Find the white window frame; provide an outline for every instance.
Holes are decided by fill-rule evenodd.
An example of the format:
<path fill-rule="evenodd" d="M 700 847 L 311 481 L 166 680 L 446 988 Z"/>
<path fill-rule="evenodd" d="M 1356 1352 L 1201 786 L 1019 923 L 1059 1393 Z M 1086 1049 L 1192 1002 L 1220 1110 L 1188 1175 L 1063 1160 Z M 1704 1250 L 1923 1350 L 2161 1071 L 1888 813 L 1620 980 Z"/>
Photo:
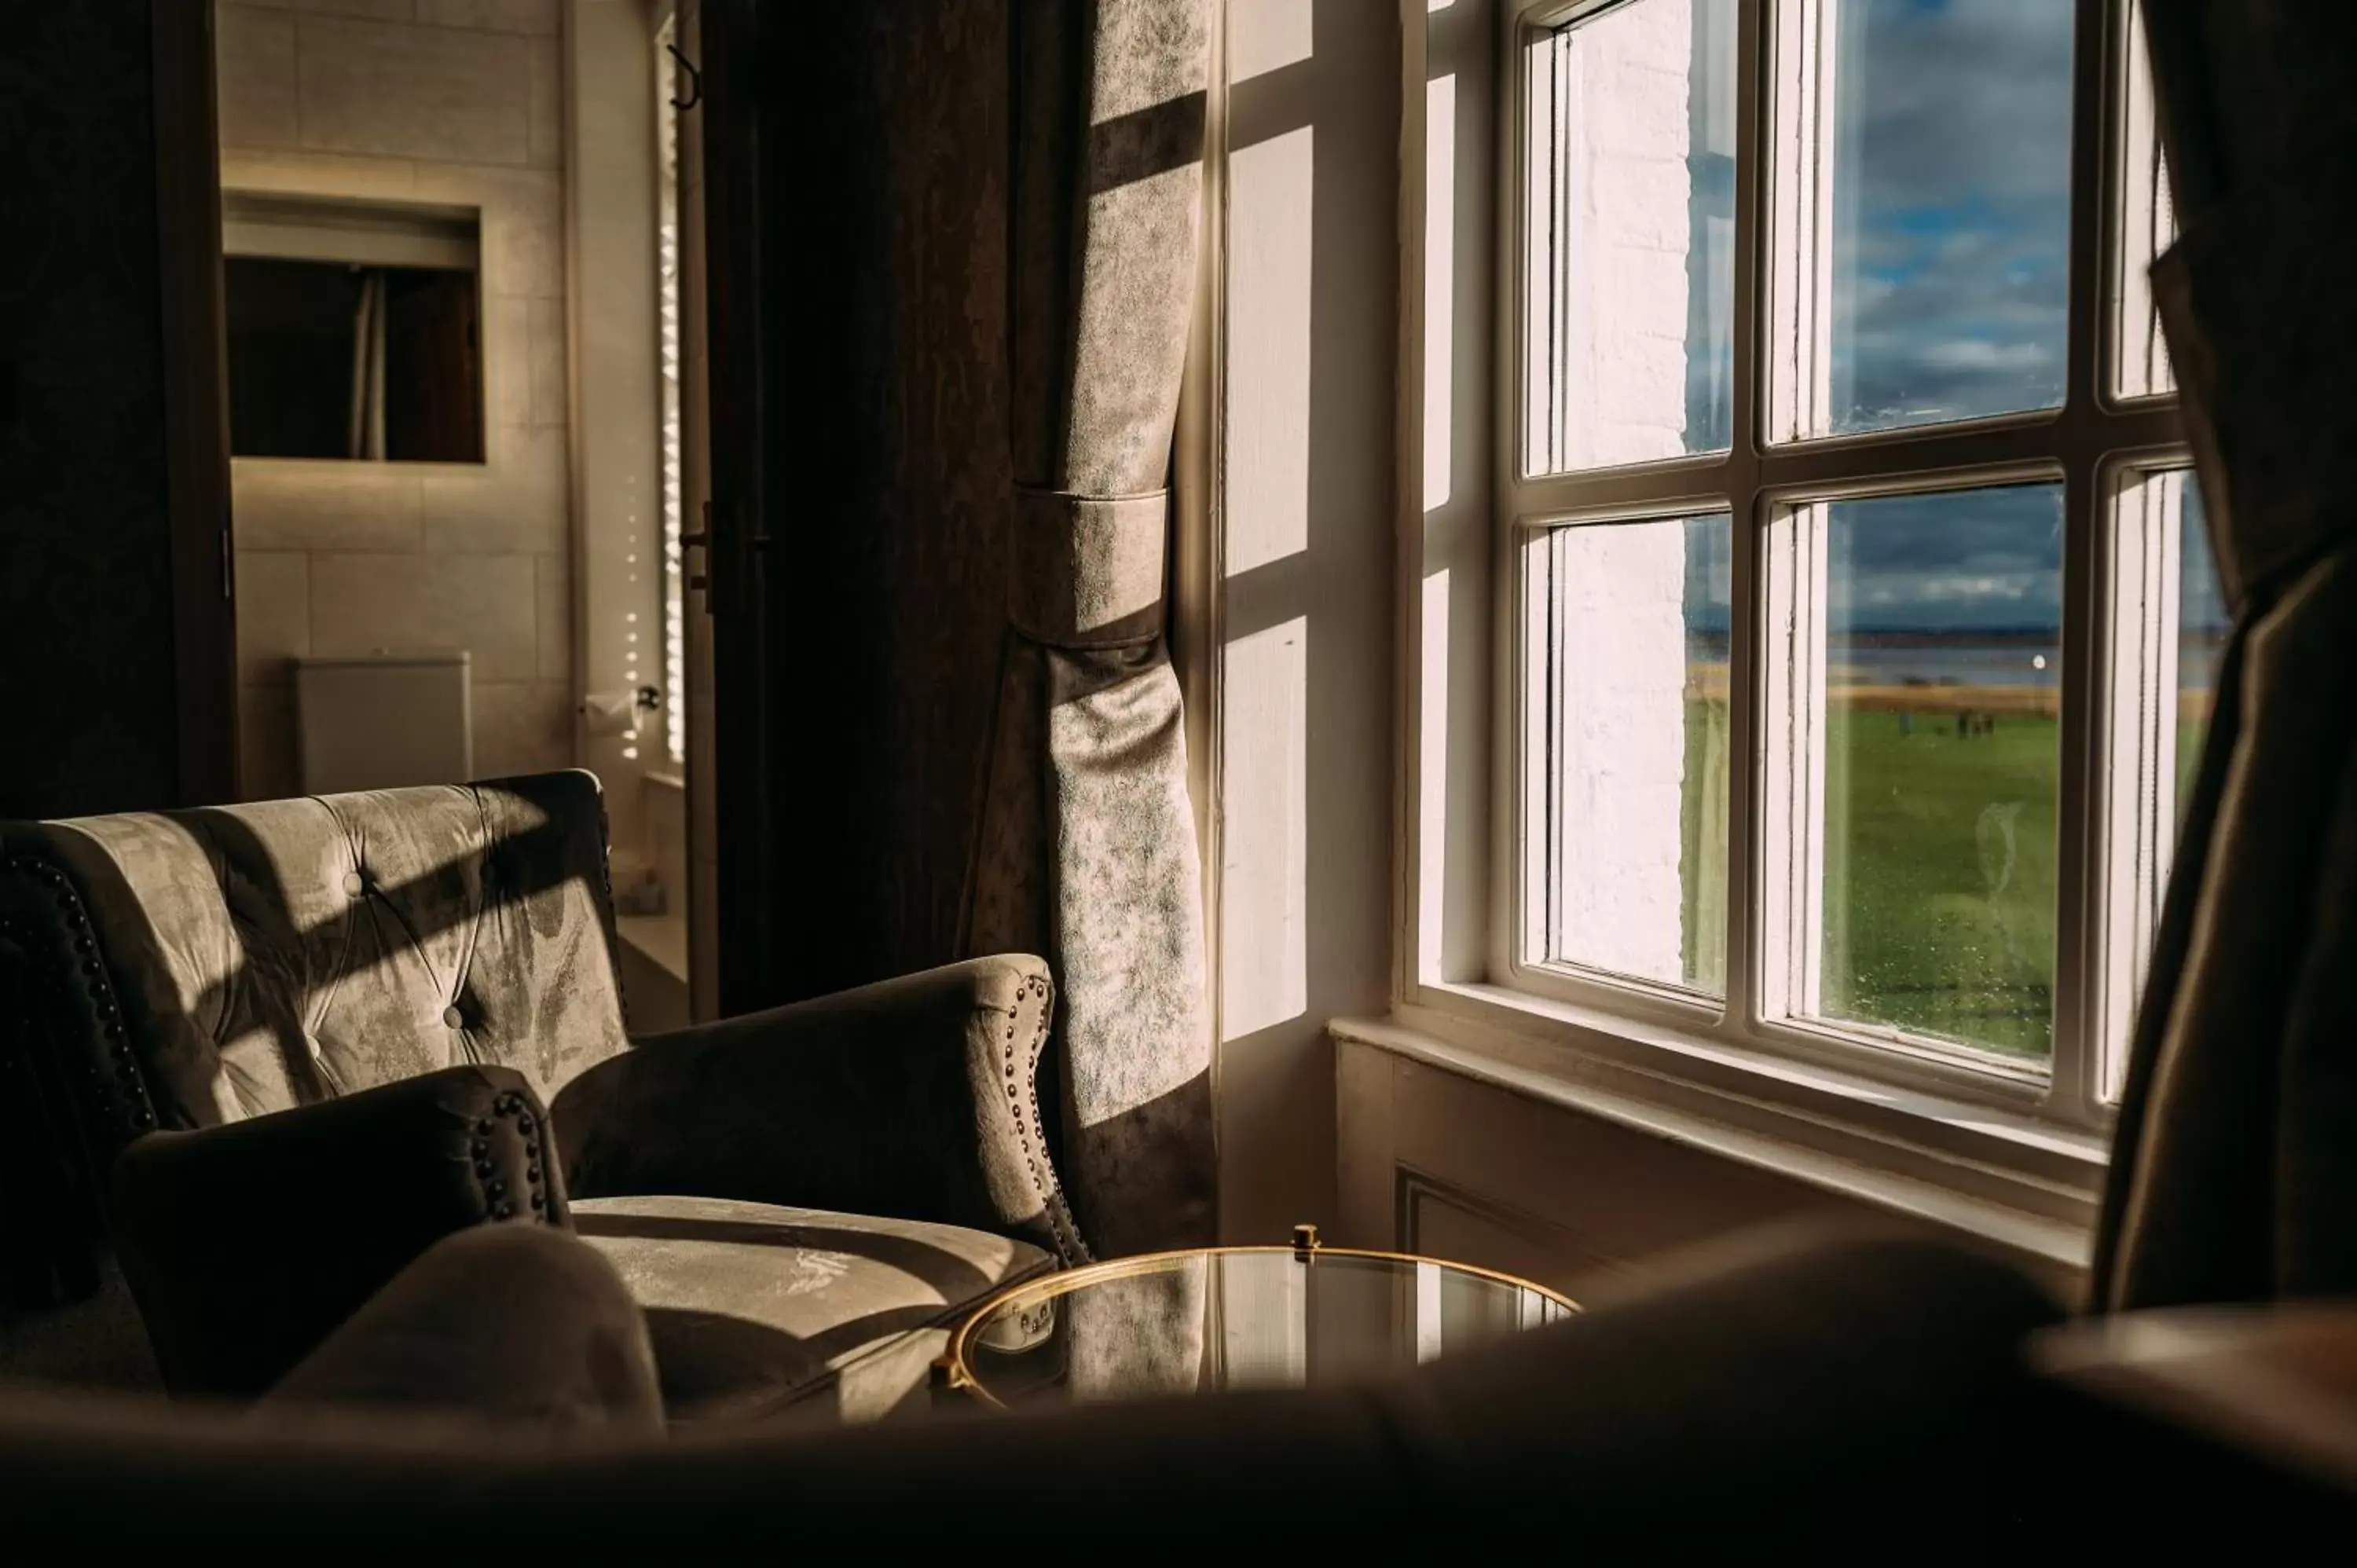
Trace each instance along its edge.
<path fill-rule="evenodd" d="M 660 524 L 663 725 L 662 763 L 673 769 L 683 768 L 687 763 L 686 594 L 684 551 L 685 442 L 682 377 L 684 364 L 678 114 L 674 57 L 680 22 L 674 7 L 665 5 L 656 11 L 650 65 L 654 80 L 655 217 L 658 342 L 656 346 L 658 489 Z"/>
<path fill-rule="evenodd" d="M 1425 639 L 1424 395 L 1437 381 L 1425 368 L 1426 3 L 1404 0 L 1400 772 L 1395 1018 L 1544 1072 L 1783 1130 L 1839 1116 L 1932 1183 L 1969 1187 L 1998 1165 L 2007 1198 L 2041 1185 L 2072 1188 L 2070 1203 L 2037 1207 L 2083 1224 L 2091 1211 L 2130 1011 L 2169 844 L 2152 830 L 2155 790 L 2168 789 L 2153 674 L 2174 640 L 2175 529 L 2115 503 L 2139 476 L 2190 464 L 2174 395 L 2120 396 L 2115 370 L 2150 310 L 2131 251 L 2166 231 L 2150 170 L 2125 168 L 2124 142 L 2150 134 L 2149 88 L 2131 73 L 2131 0 L 2075 0 L 2066 392 L 2060 410 L 1780 444 L 1765 440 L 1774 102 L 1771 29 L 1818 7 L 1818 0 L 1739 0 L 1732 448 L 1727 453 L 1541 478 L 1522 473 L 1522 43 L 1536 29 L 1597 15 L 1628 0 L 1497 0 L 1491 363 L 1492 542 L 1488 800 L 1489 836 L 1478 970 L 1444 972 L 1436 913 L 1466 902 L 1432 887 L 1439 858 L 1424 854 L 1425 772 L 1442 761 L 1426 730 L 1426 684 L 1447 668 Z M 1769 863 L 1815 821 L 1809 782 L 1765 761 L 1771 601 L 1804 528 L 1770 529 L 1770 517 L 1791 503 L 2029 480 L 2061 484 L 2065 526 L 2054 1038 L 2043 1068 L 1921 1038 L 1808 1017 L 1794 978 L 1809 967 L 1791 939 L 1811 922 L 1769 916 Z M 1725 1001 L 1527 961 L 1521 950 L 1529 858 L 1520 832 L 1533 783 L 1524 746 L 1523 542 L 1557 524 L 1725 512 L 1734 521 L 1730 689 L 1731 709 Z"/>

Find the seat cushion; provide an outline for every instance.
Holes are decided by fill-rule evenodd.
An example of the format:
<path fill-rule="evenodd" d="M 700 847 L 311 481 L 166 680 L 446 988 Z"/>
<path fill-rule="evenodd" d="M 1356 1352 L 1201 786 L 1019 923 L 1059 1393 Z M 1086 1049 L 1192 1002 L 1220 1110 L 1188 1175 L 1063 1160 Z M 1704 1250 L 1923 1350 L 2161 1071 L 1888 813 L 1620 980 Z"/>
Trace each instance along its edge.
<path fill-rule="evenodd" d="M 570 1207 L 575 1229 L 612 1261 L 646 1312 L 668 1417 L 674 1425 L 771 1417 L 868 1422 L 904 1408 L 924 1408 L 931 1368 L 956 1322 L 992 1293 L 1051 1267 L 1049 1255 L 1022 1240 L 956 1227 L 705 1197 L 640 1197 L 574 1200 Z"/>

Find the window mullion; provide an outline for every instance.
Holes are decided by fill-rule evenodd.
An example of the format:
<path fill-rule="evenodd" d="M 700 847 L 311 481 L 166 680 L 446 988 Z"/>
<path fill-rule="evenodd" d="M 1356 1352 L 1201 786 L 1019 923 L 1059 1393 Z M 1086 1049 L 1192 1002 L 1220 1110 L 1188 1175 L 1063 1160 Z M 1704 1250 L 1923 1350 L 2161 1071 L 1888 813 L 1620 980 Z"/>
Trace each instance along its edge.
<path fill-rule="evenodd" d="M 2072 461 L 2065 481 L 2060 750 L 2056 809 L 2055 963 L 2050 1101 L 2053 1113 L 2076 1122 L 2091 1118 L 2098 1102 L 2097 1064 L 2106 933 L 2099 779 L 2106 750 L 2102 741 L 2112 720 L 2105 660 L 2113 610 L 2109 552 L 2098 536 L 2105 510 L 2097 465 L 2091 457 Z"/>
<path fill-rule="evenodd" d="M 1510 483 L 1500 512 L 1521 528 L 1560 521 L 1603 521 L 1618 517 L 1657 516 L 1678 512 L 1727 510 L 1734 497 L 1727 460 L 1715 456 L 1609 472 L 1531 478 Z"/>
<path fill-rule="evenodd" d="M 2042 463 L 2051 468 L 2067 452 L 2113 452 L 2177 444 L 2181 437 L 2178 413 L 2172 405 L 2147 405 L 2115 413 L 2081 405 L 2060 413 L 1907 428 L 1834 440 L 1806 442 L 1770 448 L 1763 454 L 1763 476 L 1770 488 L 1831 488 L 1866 479 L 1952 475 L 1968 483 L 1974 476 Z"/>
<path fill-rule="evenodd" d="M 2107 542 L 2109 617 L 2104 641 L 2107 724 L 2096 768 L 2103 782 L 2089 865 L 2100 893 L 2097 933 L 2090 945 L 2092 1102 L 2107 1097 L 2127 1037 L 2145 955 L 2155 929 L 2174 823 L 2175 737 L 2178 697 L 2183 476 L 2130 468 L 2104 478 L 2100 532 Z"/>
<path fill-rule="evenodd" d="M 2065 456 L 2061 756 L 2057 811 L 2054 1017 L 2050 1096 L 2052 1112 L 2070 1120 L 2087 1120 L 2098 1106 L 2104 975 L 2112 921 L 2106 908 L 2100 773 L 2109 753 L 2110 685 L 2104 661 L 2115 640 L 2108 634 L 2116 607 L 2098 454 L 2077 442 Z M 2077 0 L 2074 38 L 2065 428 L 2083 428 L 2088 412 L 2103 407 L 2112 377 L 2104 360 L 2104 306 L 2110 268 L 2107 103 L 2111 102 L 2111 0 Z"/>
<path fill-rule="evenodd" d="M 1598 626 L 1631 622 L 1632 644 L 1651 659 L 1652 628 L 1644 618 L 1667 579 L 1644 550 L 1615 554 L 1593 537 L 1571 550 L 1556 530 L 1577 523 L 1662 523 L 1724 510 L 1732 520 L 1728 550 L 1718 556 L 1728 601 L 1708 622 L 1727 627 L 1725 744 L 1735 763 L 1724 783 L 1727 818 L 1722 1036 L 1805 1054 L 1855 1045 L 1915 1056 L 1925 1072 L 1985 1070 L 2023 1101 L 2044 1090 L 2048 1113 L 2083 1125 L 2102 1119 L 2104 1045 L 2124 994 L 2114 947 L 2124 941 L 2138 947 L 2152 885 L 2154 812 L 2164 815 L 2173 758 L 2153 716 L 2179 698 L 2162 666 L 2175 652 L 2173 532 L 2117 569 L 2136 575 L 2147 624 L 2115 627 L 2123 610 L 2114 556 L 2130 545 L 2109 494 L 2115 464 L 2146 465 L 2181 439 L 2174 403 L 2153 398 L 2121 404 L 2112 394 L 2112 356 L 2123 330 L 2110 317 L 2121 290 L 2114 211 L 2119 146 L 2111 121 L 2127 54 L 2115 46 L 2128 0 L 2073 0 L 2069 13 L 2041 15 L 2042 59 L 2054 68 L 2065 15 L 2074 27 L 2070 90 L 2070 212 L 2065 250 L 2058 223 L 2041 231 L 2045 322 L 2067 293 L 2067 321 L 2044 328 L 2043 405 L 1955 422 L 1861 428 L 1919 408 L 1879 392 L 1833 349 L 1859 331 L 1848 272 L 1835 273 L 1836 225 L 1857 220 L 1840 203 L 1858 203 L 1858 94 L 1867 92 L 1875 56 L 1843 20 L 1848 0 L 1735 0 L 1732 89 L 1718 109 L 1709 149 L 1717 179 L 1726 179 L 1731 143 L 1734 188 L 1695 186 L 1689 202 L 1707 201 L 1715 244 L 1725 244 L 1731 215 L 1732 252 L 1709 263 L 1730 338 L 1717 341 L 1713 376 L 1726 375 L 1724 402 L 1712 391 L 1712 419 L 1728 419 L 1727 450 L 1679 456 L 1676 440 L 1630 439 L 1657 430 L 1658 381 L 1635 380 L 1605 439 L 1574 416 L 1609 403 L 1598 374 L 1641 335 L 1661 338 L 1643 308 L 1658 295 L 1631 283 L 1601 307 L 1594 281 L 1574 291 L 1574 252 L 1585 245 L 1628 247 L 1623 217 L 1589 209 L 1622 187 L 1589 179 L 1564 147 L 1592 162 L 1620 149 L 1610 141 L 1544 141 L 1529 128 L 1542 119 L 1556 138 L 1607 113 L 1615 76 L 1587 77 L 1620 58 L 1605 35 L 1623 15 L 1619 5 L 1584 5 L 1546 13 L 1568 27 L 1598 26 L 1593 60 L 1573 47 L 1570 31 L 1534 38 L 1509 76 L 1522 91 L 1508 117 L 1521 167 L 1511 186 L 1523 208 L 1512 297 L 1523 319 L 1508 311 L 1504 351 L 1522 364 L 1507 380 L 1514 430 L 1496 495 L 1503 556 L 1513 561 L 1519 590 L 1501 596 L 1519 619 L 1508 660 L 1523 689 L 1515 723 L 1520 728 L 1518 837 L 1507 854 L 1521 862 L 1523 929 L 1506 963 L 1550 969 L 1541 982 L 1579 981 L 1584 950 L 1559 950 L 1555 937 L 1566 916 L 1554 903 L 1577 868 L 1564 864 L 1568 832 L 1609 817 L 1562 817 L 1566 810 L 1593 812 L 1594 802 L 1567 802 L 1558 776 L 1589 735 L 1570 736 L 1574 723 L 1622 723 L 1629 685 L 1585 686 L 1581 718 L 1566 710 L 1573 686 L 1556 666 L 1570 659 L 1593 675 Z M 2052 855 L 2051 1049 L 2043 1061 L 1962 1060 L 1976 1052 L 2034 1051 L 2046 1042 L 2018 1040 L 2028 1024 L 1990 1025 L 1989 1044 L 1950 1046 L 1951 1036 L 1983 1040 L 1978 1026 L 1952 1025 L 1935 1011 L 1860 1012 L 1848 981 L 1824 972 L 1829 954 L 1837 971 L 1863 931 L 1896 929 L 1887 918 L 1860 924 L 1857 901 L 1836 887 L 1833 911 L 1825 909 L 1830 843 L 1833 875 L 1847 880 L 1858 875 L 1850 834 L 1864 832 L 1886 863 L 1897 833 L 1887 809 L 1862 829 L 1826 820 L 1829 780 L 1836 809 L 1852 800 L 1853 748 L 1867 746 L 1846 703 L 1888 715 L 1900 736 L 1922 734 L 1912 700 L 1896 702 L 1855 670 L 1898 666 L 1909 684 L 1956 684 L 1956 677 L 1911 672 L 1904 658 L 1857 665 L 1846 639 L 1905 650 L 1910 623 L 1859 621 L 1860 537 L 1893 537 L 1894 520 L 1913 515 L 1900 507 L 1874 507 L 1877 498 L 1911 494 L 1930 503 L 1963 491 L 2037 486 L 2061 515 L 2061 550 L 2053 549 L 2052 510 L 2032 517 L 2026 555 L 2043 605 L 2052 605 L 2059 571 L 2060 628 L 1959 618 L 1925 611 L 1924 635 L 1987 629 L 2002 649 L 2032 629 L 2060 656 L 2061 671 L 2036 679 L 2047 691 L 2020 704 L 1962 703 L 1953 734 L 1975 741 L 1996 734 L 1996 718 L 2034 713 L 2043 726 L 2025 741 L 2056 748 L 2038 764 L 2031 820 L 2051 809 L 2051 846 L 2023 847 L 2025 867 L 2040 848 Z M 2009 905 L 1997 903 L 2014 863 L 2013 815 L 1984 814 L 1981 825 L 1955 817 L 1988 842 L 2002 829 L 2004 866 L 1986 892 L 1990 921 L 2004 921 L 1994 981 L 1962 964 L 1949 988 L 2003 987 L 2007 1019 L 2031 1019 L 2043 976 L 2029 966 L 2016 932 L 2036 930 L 2045 889 L 2017 878 Z M 1995 596 L 1965 544 L 1944 544 L 1930 551 L 1961 592 Z M 1633 585 L 1625 599 L 1589 602 L 1569 624 L 1566 584 L 1620 579 Z M 1652 750 L 1642 746 L 1612 754 L 1615 766 L 1596 770 L 1608 782 L 1640 776 L 1625 758 L 1657 767 Z M 2125 831 L 2139 835 L 2128 862 L 2140 868 L 2134 888 L 2120 888 L 2114 867 Z M 2060 128 L 2063 82 L 2058 68 L 2041 77 L 2050 125 Z M 1997 523 L 2019 532 L 2023 499 L 1989 499 Z M 2110 772 L 2115 763 L 2129 766 L 2136 797 L 2131 822 Z M 1615 1007 L 1618 970 L 1602 961 L 1591 991 Z M 1631 832 L 1577 852 L 1585 864 L 1606 864 L 1611 845 L 1642 835 Z M 1835 190 L 1835 134 L 1841 134 L 1850 188 Z M 1879 965 L 1874 983 L 1889 989 L 1889 961 L 1879 949 L 1856 961 Z M 2063 251 L 2068 289 L 2051 286 L 2056 252 Z M 1694 438 L 1695 382 L 1688 381 L 1687 432 Z M 1950 407 L 2019 407 L 1983 397 Z M 1714 48 L 1722 71 L 1727 58 L 1723 22 Z M 2113 717 L 2142 723 L 2134 735 L 2112 730 Z M 1932 797 L 1943 811 L 1969 782 Z M 2139 542 L 2163 526 L 2145 518 L 2135 530 Z M 2054 386 L 2054 346 L 2061 347 L 2061 386 Z M 1915 614 L 1910 600 L 1884 598 L 1902 614 Z M 1925 538 L 1951 540 L 1947 528 L 1934 526 Z M 1651 662 L 1635 682 L 1650 693 Z M 1523 33 L 1510 31 L 1510 48 L 1523 50 Z M 1641 215 L 1651 210 L 1633 199 L 1622 206 Z M 1792 68 L 1791 81 L 1779 80 L 1779 60 Z M 1937 824 L 1955 841 L 1949 814 Z M 2052 190 L 2058 155 L 2044 176 Z M 1835 70 L 1846 73 L 1837 102 Z M 1878 887 L 1910 886 L 1886 876 Z"/>
<path fill-rule="evenodd" d="M 1764 516 L 1760 496 L 1760 467 L 1766 376 L 1763 285 L 1766 250 L 1767 125 L 1772 104 L 1768 52 L 1770 0 L 1742 0 L 1737 22 L 1735 190 L 1731 341 L 1730 447 L 1723 477 L 1732 523 L 1728 682 L 1729 776 L 1724 984 L 1726 1016 L 1734 1027 L 1749 1032 L 1760 1011 L 1760 905 L 1764 886 L 1760 863 L 1761 790 L 1760 758 Z"/>

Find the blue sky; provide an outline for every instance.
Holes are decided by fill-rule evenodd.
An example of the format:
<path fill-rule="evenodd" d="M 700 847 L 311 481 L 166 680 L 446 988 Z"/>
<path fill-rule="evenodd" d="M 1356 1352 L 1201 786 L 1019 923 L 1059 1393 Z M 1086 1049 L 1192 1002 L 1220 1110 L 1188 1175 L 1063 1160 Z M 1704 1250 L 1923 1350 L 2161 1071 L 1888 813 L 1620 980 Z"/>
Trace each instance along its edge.
<path fill-rule="evenodd" d="M 2066 328 L 2072 5 L 2063 0 L 1852 0 L 1841 6 L 1836 79 L 1834 371 L 1836 426 L 1846 431 L 2055 406 L 2061 401 Z"/>
<path fill-rule="evenodd" d="M 2060 484 L 2040 484 L 1839 503 L 1830 509 L 1830 593 L 1836 630 L 2047 629 L 2060 628 L 2063 496 Z"/>
<path fill-rule="evenodd" d="M 1941 631 L 2059 629 L 2063 499 L 2060 485 L 2038 484 L 1838 503 L 1831 509 L 1830 607 L 1837 631 L 1886 630 Z M 1689 623 L 1698 634 L 1723 635 L 1728 627 L 1731 530 L 1724 516 L 1687 523 L 1685 603 Z M 2219 630 L 2230 621 L 2217 582 L 2198 486 L 2189 478 L 2183 511 L 2180 625 Z"/>
<path fill-rule="evenodd" d="M 2056 406 L 2062 400 L 2067 305 L 2071 88 L 2073 6 L 2065 0 L 1846 0 L 1836 70 L 1834 372 L 1835 428 L 1855 431 Z M 2060 624 L 2061 496 L 2050 487 L 2019 487 L 1942 498 L 1910 498 L 1835 508 L 1836 611 L 1856 626 L 2028 628 Z"/>
<path fill-rule="evenodd" d="M 1835 503 L 1830 510 L 1829 608 L 1835 630 L 2012 631 L 2059 628 L 2063 496 L 2057 483 Z M 1690 624 L 1699 632 L 1717 634 L 1726 630 L 1729 591 L 1729 524 L 1721 517 L 1688 524 L 1686 606 Z"/>
<path fill-rule="evenodd" d="M 2075 6 L 2068 0 L 1843 0 L 1835 69 L 1834 425 L 1838 432 L 1889 428 L 2057 406 L 2063 399 L 2066 345 L 2072 59 Z M 2060 486 L 2022 486 L 1836 505 L 1834 510 L 1834 615 L 1847 628 L 1951 631 L 2059 628 L 2062 508 Z M 1697 534 L 1690 543 L 1689 602 L 1713 629 L 1723 621 L 1724 536 Z M 2185 605 L 2190 623 L 2222 620 L 2206 550 L 2188 547 Z M 1718 365 L 1699 338 L 1690 341 L 1690 418 L 1705 418 L 1706 378 Z M 1727 203 L 1702 166 L 1696 159 L 1695 228 Z"/>

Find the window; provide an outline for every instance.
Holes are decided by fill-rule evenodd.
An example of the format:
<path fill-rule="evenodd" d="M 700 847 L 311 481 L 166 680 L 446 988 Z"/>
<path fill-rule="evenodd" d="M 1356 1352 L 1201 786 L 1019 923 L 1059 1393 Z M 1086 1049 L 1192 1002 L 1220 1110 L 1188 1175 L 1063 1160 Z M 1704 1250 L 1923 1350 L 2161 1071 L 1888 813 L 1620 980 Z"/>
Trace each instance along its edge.
<path fill-rule="evenodd" d="M 679 124 L 674 59 L 678 27 L 676 16 L 664 18 L 656 32 L 653 62 L 655 83 L 659 343 L 658 347 L 660 494 L 662 575 L 665 755 L 674 768 L 686 764 L 687 721 L 684 570 L 683 565 L 684 449 L 682 386 L 683 354 L 682 306 Z"/>
<path fill-rule="evenodd" d="M 2027 0 L 1507 0 L 1504 388 L 1495 511 L 1512 568 L 1497 596 L 1505 647 L 1498 871 L 1491 980 L 1745 1046 L 1971 1089 L 2085 1125 L 2106 1113 L 2226 626 L 2143 268 L 2171 234 L 2167 186 L 2132 7 Z"/>
<path fill-rule="evenodd" d="M 1526 884 L 1538 902 L 1528 923 L 1537 961 L 1580 966 L 1716 995 L 1723 985 L 1729 757 L 1727 664 L 1730 521 L 1725 514 L 1550 529 L 1532 549 L 1530 585 L 1534 647 L 1531 756 L 1545 759 L 1532 841 L 1539 857 Z"/>
<path fill-rule="evenodd" d="M 235 456 L 477 463 L 484 460 L 484 414 L 475 214 L 227 192 L 224 199 L 224 283 L 231 451 Z"/>

